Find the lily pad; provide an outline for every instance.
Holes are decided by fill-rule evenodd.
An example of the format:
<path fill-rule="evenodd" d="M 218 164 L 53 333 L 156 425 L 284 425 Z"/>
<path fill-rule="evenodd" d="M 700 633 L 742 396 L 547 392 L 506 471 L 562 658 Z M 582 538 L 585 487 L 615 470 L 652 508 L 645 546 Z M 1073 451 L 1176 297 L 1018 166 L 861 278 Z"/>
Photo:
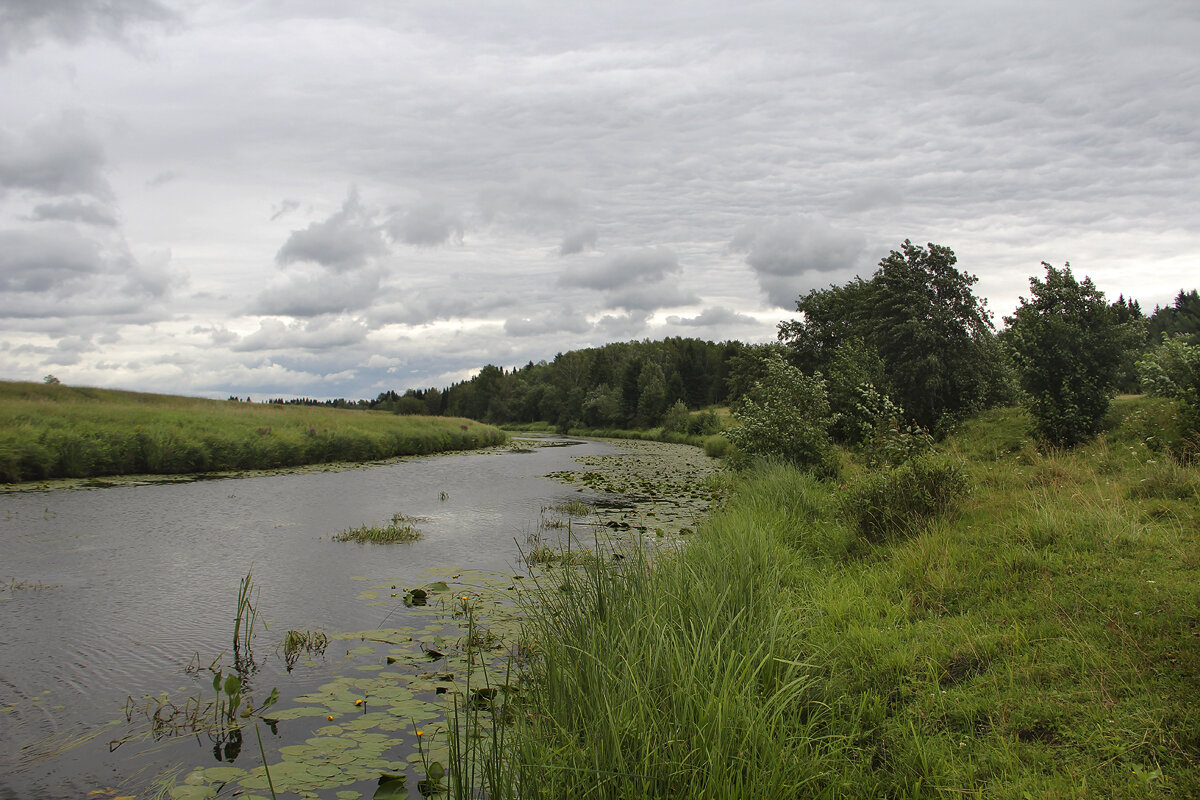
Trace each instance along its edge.
<path fill-rule="evenodd" d="M 380 775 L 377 789 L 373 795 L 373 800 L 407 800 L 408 794 L 406 787 L 406 774 L 385 774 Z"/>

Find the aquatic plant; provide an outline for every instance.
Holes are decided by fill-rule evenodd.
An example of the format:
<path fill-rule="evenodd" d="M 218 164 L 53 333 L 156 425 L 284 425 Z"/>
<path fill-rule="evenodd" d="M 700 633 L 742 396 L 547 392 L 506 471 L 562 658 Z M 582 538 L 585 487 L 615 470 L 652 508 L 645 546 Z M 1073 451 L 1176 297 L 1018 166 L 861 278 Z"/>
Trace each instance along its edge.
<path fill-rule="evenodd" d="M 233 636 L 233 650 L 236 670 L 240 673 L 253 673 L 257 668 L 250 645 L 254 634 L 254 628 L 257 618 L 257 602 L 258 592 L 252 584 L 252 568 L 240 582 L 237 603 Z"/>
<path fill-rule="evenodd" d="M 322 632 L 289 630 L 285 635 L 282 646 L 287 671 L 291 671 L 302 654 L 323 654 L 329 642 L 329 637 Z"/>
<path fill-rule="evenodd" d="M 394 513 L 389 523 L 382 525 L 365 525 L 354 528 L 347 529 L 333 536 L 333 541 L 352 541 L 362 543 L 409 543 L 419 540 L 423 535 L 415 524 L 420 518 L 406 516 L 400 513 Z"/>

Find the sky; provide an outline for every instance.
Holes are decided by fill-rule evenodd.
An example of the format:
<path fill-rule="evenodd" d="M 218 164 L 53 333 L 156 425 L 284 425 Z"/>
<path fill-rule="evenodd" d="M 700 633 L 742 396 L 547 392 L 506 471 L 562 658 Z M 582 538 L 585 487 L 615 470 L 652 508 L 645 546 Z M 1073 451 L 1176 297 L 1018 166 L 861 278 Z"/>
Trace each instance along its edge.
<path fill-rule="evenodd" d="M 1200 7 L 1194 0 L 931 0 L 630 2 L 382 0 L 4 0 L 0 7 L 0 379 L 39 381 L 51 373 L 67 384 L 205 396 L 356 398 L 462 381 L 487 363 L 509 367 L 608 342 L 674 336 L 768 342 L 803 293 L 869 274 L 903 240 L 950 246 L 1001 326 L 1045 261 L 1090 277 L 1106 295 L 1136 298 L 1147 311 L 1200 284 Z"/>

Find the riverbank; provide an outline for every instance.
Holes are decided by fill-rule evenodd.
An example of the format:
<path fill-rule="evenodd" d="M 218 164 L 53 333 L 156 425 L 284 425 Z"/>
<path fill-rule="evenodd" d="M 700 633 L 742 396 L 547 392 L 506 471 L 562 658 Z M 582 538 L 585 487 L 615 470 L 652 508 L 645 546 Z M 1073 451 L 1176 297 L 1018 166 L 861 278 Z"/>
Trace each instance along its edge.
<path fill-rule="evenodd" d="M 670 430 L 662 426 L 639 429 L 570 427 L 563 433 L 550 423 L 538 422 L 536 423 L 506 424 L 501 426 L 504 430 L 512 432 L 555 433 L 577 437 L 639 441 L 648 441 L 672 444 L 684 444 L 702 448 L 709 457 L 720 458 L 730 450 L 730 443 L 720 432 L 704 434 L 698 433 L 687 433 Z"/>
<path fill-rule="evenodd" d="M 0 483 L 137 474 L 171 475 L 287 467 L 334 462 L 364 462 L 400 456 L 473 449 L 504 443 L 508 435 L 494 427 L 459 418 L 400 416 L 384 412 L 225 401 L 45 384 L 0 382 Z"/>
<path fill-rule="evenodd" d="M 571 592 L 546 593 L 526 623 L 534 681 L 515 753 L 522 797 L 1134 797 L 1200 796 L 1200 534 L 1200 473 L 1171 459 L 1162 443 L 1171 425 L 1171 405 L 1141 398 L 1118 402 L 1107 435 L 1073 452 L 1038 452 L 1027 416 L 1015 409 L 997 410 L 968 423 L 941 447 L 940 457 L 958 464 L 967 484 L 940 513 L 868 536 L 858 532 L 864 502 L 907 503 L 912 497 L 859 492 L 874 477 L 850 465 L 836 485 L 786 467 L 763 467 L 732 480 L 733 497 L 676 553 L 658 553 L 652 565 L 634 551 L 588 562 Z"/>

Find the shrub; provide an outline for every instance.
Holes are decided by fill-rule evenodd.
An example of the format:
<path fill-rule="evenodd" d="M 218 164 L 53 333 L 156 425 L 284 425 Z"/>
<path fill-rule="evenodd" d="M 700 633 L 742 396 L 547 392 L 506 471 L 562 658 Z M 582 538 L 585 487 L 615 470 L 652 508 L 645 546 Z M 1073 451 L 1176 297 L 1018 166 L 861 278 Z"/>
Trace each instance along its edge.
<path fill-rule="evenodd" d="M 870 383 L 857 387 L 858 402 L 854 405 L 852 426 L 857 434 L 857 440 L 869 466 L 895 466 L 913 459 L 932 450 L 934 439 L 929 433 L 914 422 L 904 423 L 902 409 L 886 395 L 882 394 Z"/>
<path fill-rule="evenodd" d="M 686 405 L 681 401 L 676 401 L 667 411 L 663 417 L 662 426 L 664 431 L 676 433 L 687 433 L 690 414 Z"/>
<path fill-rule="evenodd" d="M 730 441 L 723 435 L 714 435 L 707 438 L 704 445 L 705 452 L 709 457 L 718 458 L 724 457 L 729 453 L 731 446 Z"/>
<path fill-rule="evenodd" d="M 732 413 L 740 424 L 725 433 L 731 443 L 743 454 L 750 457 L 756 456 L 782 459 L 801 468 L 828 471 L 833 459 L 833 448 L 828 429 L 832 420 L 824 382 L 820 375 L 808 376 L 786 363 L 778 353 L 771 353 L 765 359 L 763 376 L 737 405 Z"/>
<path fill-rule="evenodd" d="M 1200 346 L 1187 344 L 1180 338 L 1165 340 L 1137 362 L 1143 388 L 1148 394 L 1182 400 L 1194 413 L 1200 413 Z"/>
<path fill-rule="evenodd" d="M 687 422 L 687 433 L 693 435 L 706 436 L 719 433 L 722 427 L 720 416 L 712 409 L 690 415 Z"/>
<path fill-rule="evenodd" d="M 913 531 L 930 519 L 949 510 L 968 490 L 969 484 L 960 464 L 926 455 L 900 466 L 868 473 L 844 491 L 841 497 L 842 513 L 863 537 L 873 542 L 882 542 Z"/>

